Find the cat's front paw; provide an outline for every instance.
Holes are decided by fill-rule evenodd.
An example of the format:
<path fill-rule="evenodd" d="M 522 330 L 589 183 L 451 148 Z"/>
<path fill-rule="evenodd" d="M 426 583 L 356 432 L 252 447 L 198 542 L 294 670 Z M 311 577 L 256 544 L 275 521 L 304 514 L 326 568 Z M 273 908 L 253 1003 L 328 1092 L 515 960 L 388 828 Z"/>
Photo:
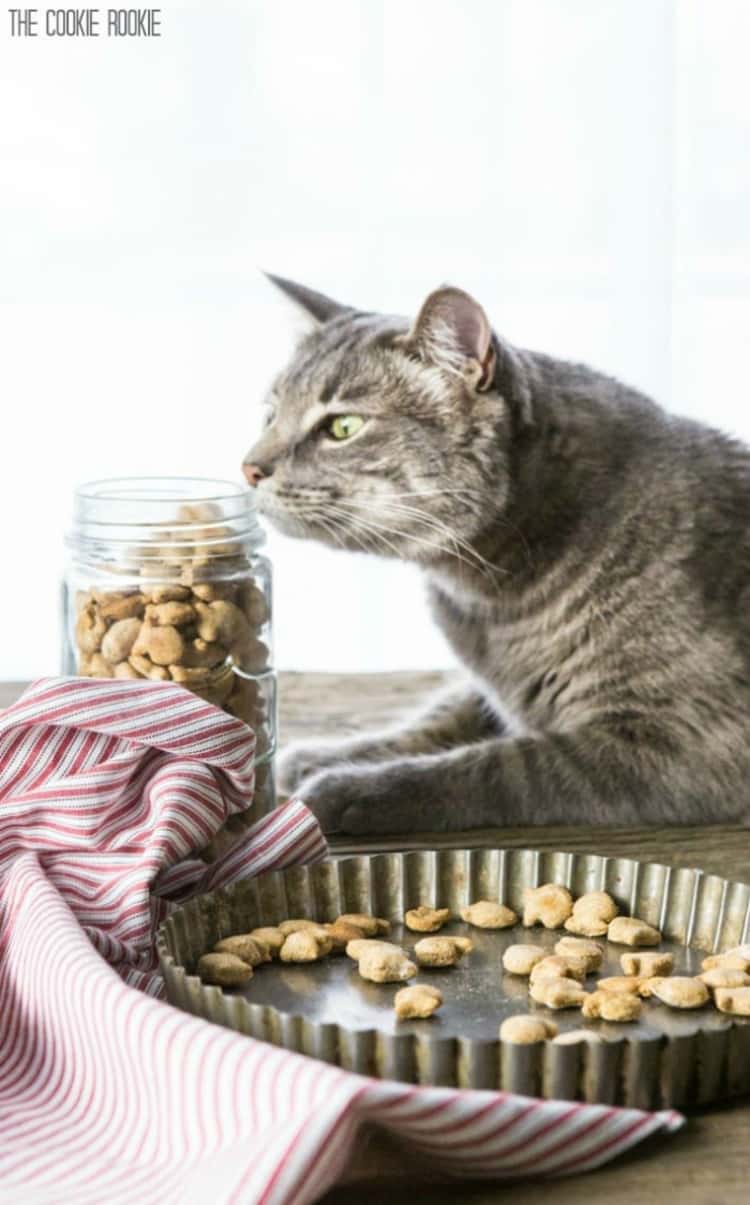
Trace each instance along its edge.
<path fill-rule="evenodd" d="M 325 833 L 342 832 L 342 817 L 353 800 L 361 798 L 365 785 L 362 780 L 362 775 L 358 768 L 338 765 L 322 768 L 303 778 L 296 786 L 295 793 L 310 809 L 315 815 Z"/>
<path fill-rule="evenodd" d="M 298 793 L 298 788 L 301 783 L 323 767 L 330 765 L 341 759 L 341 744 L 333 742 L 300 741 L 289 746 L 281 752 L 276 762 L 277 782 L 280 795 L 290 795 Z"/>
<path fill-rule="evenodd" d="M 451 782 L 444 761 L 439 757 L 395 759 L 381 764 L 339 764 L 318 770 L 299 784 L 297 794 L 317 817 L 324 832 L 357 835 L 445 832 L 486 825 L 488 821 L 481 801 L 458 797 L 459 793 Z"/>
<path fill-rule="evenodd" d="M 301 782 L 297 790 L 298 797 L 314 812 L 325 833 L 363 834 L 410 832 L 436 827 L 435 806 L 431 801 L 425 806 L 418 798 L 407 779 L 402 778 L 400 763 L 394 761 L 380 766 L 351 764 L 323 768 Z"/>

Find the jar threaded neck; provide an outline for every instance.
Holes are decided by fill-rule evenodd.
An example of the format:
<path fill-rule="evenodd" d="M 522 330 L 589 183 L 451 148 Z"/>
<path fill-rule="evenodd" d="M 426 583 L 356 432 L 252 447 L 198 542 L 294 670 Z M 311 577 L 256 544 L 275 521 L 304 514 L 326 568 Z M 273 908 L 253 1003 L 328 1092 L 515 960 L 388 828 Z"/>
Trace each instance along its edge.
<path fill-rule="evenodd" d="M 85 483 L 75 491 L 72 522 L 66 541 L 73 555 L 89 562 L 136 559 L 158 557 L 160 548 L 169 547 L 173 552 L 181 546 L 200 549 L 200 554 L 206 558 L 226 556 L 227 542 L 253 551 L 265 543 L 265 533 L 258 519 L 253 492 L 246 486 L 230 481 L 197 478 L 142 477 L 107 479 Z"/>

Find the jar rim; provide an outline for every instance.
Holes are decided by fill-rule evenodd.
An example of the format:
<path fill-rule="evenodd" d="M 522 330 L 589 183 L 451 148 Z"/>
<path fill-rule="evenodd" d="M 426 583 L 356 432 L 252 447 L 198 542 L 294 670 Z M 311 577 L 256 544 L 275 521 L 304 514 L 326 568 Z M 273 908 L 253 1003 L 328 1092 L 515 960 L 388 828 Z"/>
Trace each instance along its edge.
<path fill-rule="evenodd" d="M 95 479 L 84 483 L 74 490 L 72 523 L 66 536 L 67 545 L 97 559 L 106 554 L 106 544 L 115 549 L 144 547 L 153 555 L 159 546 L 155 541 L 163 534 L 163 542 L 176 545 L 200 545 L 203 556 L 225 556 L 227 539 L 250 545 L 253 550 L 265 542 L 265 532 L 259 520 L 253 491 L 243 483 L 224 479 L 170 476 L 140 476 Z M 194 508 L 194 514 L 186 518 L 179 518 L 179 507 Z M 200 514 L 200 507 L 207 507 L 208 513 Z"/>
<path fill-rule="evenodd" d="M 225 499 L 241 497 L 248 501 L 247 510 L 255 511 L 254 497 L 250 488 L 239 482 L 223 479 L 173 476 L 142 476 L 93 479 L 76 487 L 73 499 L 130 502 L 147 504 L 161 501 L 182 502 L 217 502 Z M 208 492 L 202 487 L 221 487 L 217 492 Z M 197 490 L 190 490 L 189 486 L 198 486 Z"/>

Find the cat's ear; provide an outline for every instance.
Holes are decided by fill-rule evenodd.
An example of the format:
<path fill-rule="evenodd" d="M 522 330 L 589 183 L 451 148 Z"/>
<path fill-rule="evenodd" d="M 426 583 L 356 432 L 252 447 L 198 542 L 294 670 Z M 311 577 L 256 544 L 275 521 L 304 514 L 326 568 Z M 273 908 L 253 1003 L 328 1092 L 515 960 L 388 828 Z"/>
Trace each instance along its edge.
<path fill-rule="evenodd" d="M 313 319 L 316 324 L 321 324 L 341 315 L 352 312 L 352 307 L 343 305 L 326 296 L 303 285 L 285 278 L 264 271 L 264 275 L 286 296 L 290 298 L 306 315 Z"/>
<path fill-rule="evenodd" d="M 430 294 L 424 302 L 414 325 L 404 340 L 404 345 L 417 351 L 424 360 L 465 379 L 477 391 L 491 389 L 495 372 L 495 356 L 491 327 L 483 308 L 466 292 L 451 286 L 443 286 Z"/>

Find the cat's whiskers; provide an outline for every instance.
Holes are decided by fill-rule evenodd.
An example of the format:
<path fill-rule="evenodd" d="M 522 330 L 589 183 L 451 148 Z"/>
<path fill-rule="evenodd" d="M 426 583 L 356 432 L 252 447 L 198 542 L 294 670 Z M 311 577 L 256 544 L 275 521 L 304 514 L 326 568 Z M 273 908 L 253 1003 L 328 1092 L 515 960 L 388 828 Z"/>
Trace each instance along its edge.
<path fill-rule="evenodd" d="M 488 561 L 468 542 L 451 530 L 443 520 L 418 508 L 407 506 L 401 503 L 394 504 L 391 496 L 382 502 L 383 508 L 393 514 L 396 519 L 400 516 L 412 523 L 419 522 L 438 537 L 443 537 L 454 550 L 455 558 L 472 567 L 484 576 L 494 579 L 498 573 L 505 575 L 506 571 Z M 400 532 L 401 535 L 408 535 L 408 532 Z"/>
<path fill-rule="evenodd" d="M 329 534 L 334 543 L 343 549 L 344 551 L 346 547 L 343 540 L 336 529 L 335 523 L 327 519 L 320 515 L 317 515 L 314 520 L 319 523 L 323 530 Z"/>
<path fill-rule="evenodd" d="M 409 524 L 420 524 L 437 537 L 438 541 L 428 539 L 423 535 L 400 526 L 389 526 L 371 516 L 365 518 L 357 504 L 339 498 L 336 502 L 323 498 L 317 490 L 315 498 L 299 494 L 294 498 L 287 496 L 283 501 L 285 513 L 292 518 L 318 525 L 343 549 L 347 546 L 342 534 L 351 537 L 364 552 L 374 551 L 361 537 L 365 537 L 383 548 L 396 559 L 403 559 L 403 550 L 389 536 L 401 540 L 408 539 L 419 547 L 433 550 L 448 556 L 497 585 L 497 574 L 506 572 L 487 562 L 475 548 L 452 531 L 444 521 L 417 508 L 394 502 L 393 496 L 382 501 L 397 523 L 400 518 L 408 520 Z"/>
<path fill-rule="evenodd" d="M 408 538 L 410 533 L 397 528 L 392 528 L 370 518 L 365 518 L 356 507 L 345 503 L 333 504 L 328 508 L 328 513 L 335 512 L 346 531 L 353 531 L 356 527 L 369 536 L 379 539 L 384 546 L 388 547 L 395 557 L 403 560 L 403 552 L 391 541 L 387 539 L 385 533 L 396 536 L 401 539 Z M 411 537 L 422 543 L 430 543 L 419 537 Z M 436 548 L 438 545 L 429 545 Z"/>
<path fill-rule="evenodd" d="M 286 498 L 285 509 L 288 516 L 305 520 L 310 523 L 319 525 L 332 539 L 335 544 L 346 551 L 347 545 L 341 533 L 352 538 L 363 552 L 369 553 L 373 551 L 360 536 L 355 527 L 356 517 L 342 510 L 328 502 L 324 513 L 321 513 L 321 507 L 299 498 L 303 505 L 296 505 Z M 382 534 L 364 522 L 357 523 L 369 538 L 378 542 L 392 555 L 398 558 L 400 554 L 398 548 Z"/>
<path fill-rule="evenodd" d="M 386 542 L 382 535 L 383 531 L 402 539 L 408 539 L 425 548 L 434 549 L 473 570 L 497 585 L 496 574 L 502 571 L 491 565 L 470 545 L 458 537 L 443 523 L 421 512 L 407 513 L 410 508 L 405 508 L 404 515 L 411 522 L 420 522 L 434 534 L 445 538 L 438 543 L 414 532 L 398 527 L 391 527 L 371 518 L 365 520 L 353 504 L 343 504 L 347 508 L 345 512 L 349 523 L 355 523 L 373 534 L 380 533 L 382 541 Z M 397 550 L 388 540 L 388 545 L 392 548 L 395 556 L 402 557 L 404 552 Z M 469 554 L 464 556 L 462 549 Z"/>
<path fill-rule="evenodd" d="M 410 493 L 391 494 L 388 498 L 398 498 L 449 495 L 458 496 L 459 500 L 476 499 L 479 504 L 477 509 L 481 515 L 486 506 L 487 500 L 485 494 L 478 490 L 472 490 L 468 486 L 455 489 L 442 489 L 431 491 L 414 491 Z M 525 550 L 528 562 L 531 563 L 532 559 L 531 551 L 521 529 L 502 514 L 493 514 L 493 521 L 499 525 L 514 533 Z M 493 572 L 505 573 L 505 571 L 492 564 Z"/>
<path fill-rule="evenodd" d="M 387 528 L 379 524 L 375 524 L 370 520 L 365 520 L 361 515 L 334 507 L 345 531 L 355 535 L 355 526 L 371 538 L 379 540 L 382 545 L 387 548 L 396 559 L 402 559 L 402 551 L 391 541 L 387 539 L 383 532 L 387 532 L 404 538 L 406 533 Z M 362 542 L 358 541 L 362 547 Z"/>
<path fill-rule="evenodd" d="M 444 521 L 420 511 L 416 508 L 404 506 L 400 504 L 395 505 L 387 503 L 385 509 L 388 515 L 393 515 L 396 519 L 400 517 L 411 523 L 419 523 L 437 536 L 446 539 L 450 545 L 458 552 L 461 548 L 471 557 L 478 556 L 473 547 L 451 530 Z"/>
<path fill-rule="evenodd" d="M 418 490 L 393 493 L 389 493 L 387 497 L 398 499 L 406 498 L 429 497 L 434 497 L 456 495 L 467 497 L 474 496 L 480 500 L 483 496 L 481 491 L 473 490 L 469 487 L 459 487 L 457 488 L 446 488 L 431 490 Z"/>

